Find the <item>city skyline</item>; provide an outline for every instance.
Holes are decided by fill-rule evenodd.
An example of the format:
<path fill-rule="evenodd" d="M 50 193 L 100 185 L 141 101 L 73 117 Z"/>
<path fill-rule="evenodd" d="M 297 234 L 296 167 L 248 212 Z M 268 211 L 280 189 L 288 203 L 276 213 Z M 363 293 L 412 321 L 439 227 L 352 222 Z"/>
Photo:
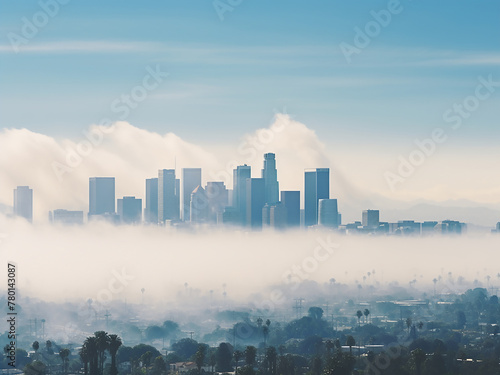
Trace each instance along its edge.
<path fill-rule="evenodd" d="M 435 233 L 448 234 L 463 234 L 467 232 L 467 224 L 456 220 L 428 220 L 421 223 L 414 220 L 399 220 L 395 223 L 380 221 L 380 210 L 368 209 L 362 211 L 361 220 L 343 224 L 337 197 L 330 200 L 330 168 L 304 169 L 304 196 L 301 203 L 301 191 L 281 191 L 281 200 L 277 200 L 280 195 L 276 154 L 268 152 L 263 155 L 263 167 L 260 178 L 253 178 L 250 166 L 244 165 L 237 166 L 233 171 L 232 189 L 228 189 L 224 181 L 207 181 L 204 189 L 201 184 L 202 168 L 181 168 L 182 179 L 176 179 L 176 170 L 159 169 L 157 177 L 145 179 L 145 188 L 146 204 L 143 211 L 142 199 L 138 199 L 134 196 L 126 196 L 117 199 L 115 212 L 115 177 L 89 177 L 89 186 L 88 221 L 99 219 L 116 224 L 141 224 L 176 225 L 180 223 L 240 226 L 252 229 L 260 229 L 268 227 L 275 229 L 293 229 L 299 226 L 305 228 L 318 226 L 323 228 L 339 230 L 346 234 L 372 234 L 427 235 Z M 33 191 L 26 186 L 19 186 L 14 191 L 14 215 L 24 217 L 32 222 L 33 200 Z M 83 211 L 75 211 L 59 208 L 49 212 L 49 221 L 71 224 L 83 224 Z M 499 221 L 491 231 L 492 234 L 498 232 Z"/>

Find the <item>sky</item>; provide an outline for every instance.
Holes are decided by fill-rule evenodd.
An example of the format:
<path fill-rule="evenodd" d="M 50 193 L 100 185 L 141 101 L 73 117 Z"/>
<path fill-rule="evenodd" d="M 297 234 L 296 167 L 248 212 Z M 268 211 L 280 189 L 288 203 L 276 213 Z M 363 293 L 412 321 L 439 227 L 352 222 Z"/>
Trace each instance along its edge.
<path fill-rule="evenodd" d="M 500 3 L 494 1 L 408 0 L 394 1 L 226 1 L 197 0 L 140 2 L 43 0 L 39 1 L 3 1 L 0 5 L 0 148 L 2 179 L 0 204 L 10 205 L 14 186 L 29 185 L 35 189 L 35 216 L 45 217 L 48 209 L 63 208 L 86 209 L 88 176 L 117 175 L 117 195 L 143 195 L 143 179 L 154 175 L 157 168 L 186 167 L 205 167 L 204 183 L 212 173 L 227 169 L 231 161 L 252 164 L 257 178 L 264 152 L 277 152 L 279 186 L 293 190 L 303 188 L 303 168 L 328 167 L 332 168 L 332 196 L 354 205 L 352 219 L 367 207 L 383 209 L 389 202 L 465 200 L 500 207 L 500 175 L 497 171 L 500 99 L 500 26 L 498 22 Z M 54 171 L 54 162 L 66 165 L 68 156 L 97 124 L 109 125 L 119 120 L 118 132 L 108 132 L 105 141 L 61 180 Z M 284 112 L 287 128 L 272 139 L 248 148 L 248 139 L 277 124 Z M 487 226 L 496 222 L 488 218 Z"/>
<path fill-rule="evenodd" d="M 499 2 L 493 1 L 343 1 L 234 1 L 232 7 L 226 1 L 193 0 L 136 2 L 110 1 L 62 1 L 54 8 L 54 0 L 41 1 L 2 1 L 0 16 L 0 120 L 3 128 L 25 128 L 55 137 L 79 135 L 84 128 L 105 118 L 128 121 L 140 127 L 161 133 L 172 132 L 190 141 L 212 143 L 232 142 L 243 134 L 267 124 L 274 113 L 286 111 L 317 131 L 320 138 L 350 145 L 377 142 L 389 144 L 427 135 L 434 127 L 442 125 L 445 110 L 474 92 L 478 77 L 492 75 L 500 80 Z M 495 122 L 499 102 L 498 94 L 483 103 L 457 137 L 477 145 L 491 141 L 500 134 Z M 110 109 L 113 101 L 140 85 L 148 67 L 157 67 L 170 75 L 124 118 Z M 373 29 L 369 44 L 346 58 L 340 45 L 355 46 L 356 29 L 365 30 L 375 18 L 373 13 L 387 12 L 389 8 L 395 10 L 383 26 Z M 40 4 L 51 4 L 49 17 Z M 35 21 L 35 33 L 25 26 Z"/>

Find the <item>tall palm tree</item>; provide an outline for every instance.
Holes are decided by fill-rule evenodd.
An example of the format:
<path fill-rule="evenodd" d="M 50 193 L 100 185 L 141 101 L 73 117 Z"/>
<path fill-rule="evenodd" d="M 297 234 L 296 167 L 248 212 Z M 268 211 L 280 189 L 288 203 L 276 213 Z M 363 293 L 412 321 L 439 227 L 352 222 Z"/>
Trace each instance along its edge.
<path fill-rule="evenodd" d="M 360 320 L 363 315 L 363 312 L 360 310 L 359 309 L 356 313 L 356 315 L 358 319 L 358 326 L 360 326 Z"/>
<path fill-rule="evenodd" d="M 80 350 L 79 353 L 80 358 L 84 366 L 84 375 L 88 375 L 88 368 L 89 358 L 87 350 L 87 348 L 84 344 Z"/>
<path fill-rule="evenodd" d="M 91 337 L 87 337 L 87 338 L 84 343 L 87 353 L 89 364 L 89 375 L 98 375 L 98 356 L 96 338 L 92 336 Z"/>
<path fill-rule="evenodd" d="M 365 321 L 367 324 L 368 316 L 370 315 L 370 311 L 367 309 L 365 309 L 363 313 L 365 317 Z"/>
<path fill-rule="evenodd" d="M 38 341 L 34 341 L 32 345 L 33 350 L 34 348 L 35 354 L 35 358 L 37 358 L 37 352 L 39 348 L 39 343 Z"/>
<path fill-rule="evenodd" d="M 111 334 L 110 336 L 109 334 L 109 340 L 108 349 L 111 356 L 111 362 L 110 375 L 117 375 L 118 373 L 117 367 L 116 364 L 116 355 L 118 350 L 122 344 L 122 342 L 120 338 L 115 334 Z"/>
<path fill-rule="evenodd" d="M 66 349 L 62 349 L 59 353 L 59 357 L 60 356 L 63 363 L 63 373 L 66 374 L 67 374 L 68 370 L 68 367 L 70 351 L 69 349 L 65 348 Z"/>
<path fill-rule="evenodd" d="M 98 374 L 101 375 L 103 374 L 103 371 L 105 359 L 105 351 L 108 349 L 109 345 L 109 338 L 108 334 L 104 331 L 98 331 L 94 334 L 96 338 L 96 346 L 98 357 Z"/>

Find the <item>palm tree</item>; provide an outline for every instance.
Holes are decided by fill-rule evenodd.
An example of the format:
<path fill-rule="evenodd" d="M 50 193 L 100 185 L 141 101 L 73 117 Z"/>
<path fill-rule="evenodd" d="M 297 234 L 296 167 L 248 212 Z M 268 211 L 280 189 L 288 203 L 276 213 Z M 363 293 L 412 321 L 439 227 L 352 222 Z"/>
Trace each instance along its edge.
<path fill-rule="evenodd" d="M 435 278 L 431 281 L 433 281 L 434 287 L 434 297 L 436 294 L 436 284 L 438 280 L 438 279 Z"/>
<path fill-rule="evenodd" d="M 49 340 L 46 341 L 46 345 L 47 353 L 49 354 L 53 354 L 52 347 L 52 342 Z"/>
<path fill-rule="evenodd" d="M 264 345 L 265 346 L 266 346 L 267 338 L 269 334 L 269 327 L 266 325 L 267 326 L 263 326 L 262 331 L 263 329 Z"/>
<path fill-rule="evenodd" d="M 34 348 L 35 354 L 35 359 L 37 356 L 37 352 L 39 348 L 39 343 L 38 341 L 34 341 L 32 345 L 33 350 Z"/>
<path fill-rule="evenodd" d="M 325 343 L 326 350 L 326 354 L 327 360 L 331 357 L 332 351 L 332 350 L 335 346 L 334 342 L 331 340 L 326 340 Z"/>
<path fill-rule="evenodd" d="M 98 357 L 98 374 L 101 375 L 103 374 L 104 363 L 106 358 L 105 357 L 105 351 L 108 349 L 109 345 L 109 338 L 108 334 L 104 331 L 98 331 L 94 334 L 96 338 L 96 346 Z"/>
<path fill-rule="evenodd" d="M 359 309 L 356 313 L 356 315 L 358 319 L 358 326 L 360 326 L 360 320 L 363 315 L 363 312 L 360 310 Z"/>
<path fill-rule="evenodd" d="M 68 358 L 70 354 L 70 350 L 66 348 L 64 349 L 63 349 L 59 352 L 59 356 L 60 356 L 63 363 L 63 370 L 64 374 L 67 374 L 68 370 L 68 366 L 69 360 Z"/>
<path fill-rule="evenodd" d="M 233 355 L 235 362 L 235 372 L 237 375 L 238 371 L 238 364 L 239 360 L 243 357 L 243 353 L 241 351 L 237 350 L 235 350 L 233 354 Z"/>
<path fill-rule="evenodd" d="M 89 358 L 86 346 L 85 347 L 85 343 L 80 350 L 79 353 L 80 358 L 84 366 L 84 375 L 88 375 L 88 368 Z"/>
<path fill-rule="evenodd" d="M 118 373 L 117 367 L 116 364 L 116 355 L 118 350 L 122 344 L 122 342 L 120 338 L 115 334 L 111 334 L 110 336 L 109 334 L 109 340 L 108 349 L 111 356 L 111 362 L 110 375 L 117 375 Z"/>
<path fill-rule="evenodd" d="M 98 373 L 98 360 L 97 345 L 96 338 L 92 336 L 91 336 L 86 339 L 84 343 L 84 347 L 86 348 L 89 365 L 89 375 L 97 375 Z"/>
<path fill-rule="evenodd" d="M 365 321 L 366 323 L 369 315 L 370 315 L 370 311 L 367 309 L 365 309 L 363 313 L 365 317 Z"/>

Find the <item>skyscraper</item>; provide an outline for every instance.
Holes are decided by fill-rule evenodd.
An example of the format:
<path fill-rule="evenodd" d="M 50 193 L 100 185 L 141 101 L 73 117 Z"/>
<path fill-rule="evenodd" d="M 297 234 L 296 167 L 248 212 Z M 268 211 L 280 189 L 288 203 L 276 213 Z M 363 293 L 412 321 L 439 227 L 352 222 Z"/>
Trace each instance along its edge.
<path fill-rule="evenodd" d="M 145 203 L 144 218 L 145 222 L 150 223 L 158 223 L 158 178 L 152 178 L 150 179 L 146 179 L 146 188 Z"/>
<path fill-rule="evenodd" d="M 91 177 L 89 180 L 89 217 L 95 215 L 111 215 L 115 213 L 115 177 Z"/>
<path fill-rule="evenodd" d="M 366 210 L 362 212 L 362 224 L 364 227 L 373 228 L 378 228 L 379 224 L 380 224 L 379 217 L 379 210 Z"/>
<path fill-rule="evenodd" d="M 296 227 L 300 226 L 300 191 L 281 191 L 281 201 L 286 209 L 287 216 L 286 221 L 288 227 Z"/>
<path fill-rule="evenodd" d="M 316 225 L 318 222 L 318 205 L 319 199 L 329 199 L 329 168 L 318 168 L 314 170 L 305 171 L 305 190 L 304 202 L 305 214 L 305 226 Z"/>
<path fill-rule="evenodd" d="M 207 195 L 204 189 L 199 185 L 191 192 L 190 207 L 190 221 L 194 223 L 199 223 L 206 222 L 208 219 L 209 207 L 209 203 Z"/>
<path fill-rule="evenodd" d="M 233 171 L 233 205 L 239 213 L 240 220 L 242 225 L 246 224 L 247 215 L 246 211 L 247 207 L 247 196 L 246 192 L 247 184 L 247 179 L 251 178 L 251 167 L 246 165 L 238 166 Z"/>
<path fill-rule="evenodd" d="M 208 199 L 209 205 L 209 221 L 216 222 L 218 214 L 223 212 L 224 208 L 228 206 L 228 191 L 223 181 L 208 181 L 205 189 L 206 195 Z"/>
<path fill-rule="evenodd" d="M 179 220 L 179 193 L 178 195 L 179 181 L 175 177 L 175 169 L 163 169 L 158 171 L 158 222 L 163 223 L 167 220 Z"/>
<path fill-rule="evenodd" d="M 127 196 L 117 200 L 117 212 L 120 218 L 121 222 L 129 224 L 140 224 L 142 217 L 142 199 L 137 199 L 133 196 Z"/>
<path fill-rule="evenodd" d="M 264 167 L 262 170 L 262 177 L 265 182 L 265 202 L 268 204 L 276 204 L 279 200 L 279 184 L 277 180 L 277 173 L 275 155 L 274 153 L 265 153 L 264 156 Z"/>
<path fill-rule="evenodd" d="M 247 225 L 253 228 L 262 228 L 262 216 L 263 208 L 265 204 L 265 182 L 263 178 L 247 178 L 246 183 L 247 183 L 246 192 L 246 212 L 247 216 L 246 225 Z"/>
<path fill-rule="evenodd" d="M 182 220 L 186 221 L 190 221 L 190 208 L 191 194 L 196 187 L 201 185 L 201 168 L 182 168 L 182 207 L 181 212 L 182 216 Z"/>
<path fill-rule="evenodd" d="M 338 206 L 337 199 L 320 199 L 318 205 L 318 221 L 319 225 L 328 227 L 333 228 L 338 228 L 339 225 L 338 220 L 339 217 L 338 212 Z"/>
<path fill-rule="evenodd" d="M 14 215 L 26 218 L 31 223 L 33 219 L 33 190 L 28 187 L 30 186 L 18 186 L 13 192 L 14 196 L 13 201 Z"/>

